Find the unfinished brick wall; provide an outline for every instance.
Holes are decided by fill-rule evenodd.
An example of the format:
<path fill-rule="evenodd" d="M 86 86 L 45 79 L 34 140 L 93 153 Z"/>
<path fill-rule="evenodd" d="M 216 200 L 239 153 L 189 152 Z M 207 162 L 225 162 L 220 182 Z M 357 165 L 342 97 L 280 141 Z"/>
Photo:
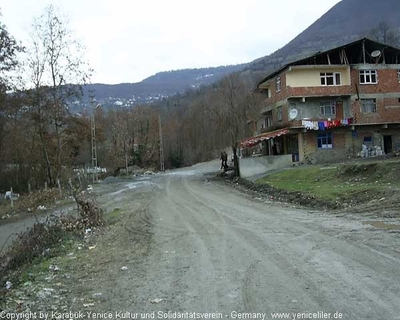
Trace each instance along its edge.
<path fill-rule="evenodd" d="M 304 134 L 303 150 L 304 154 L 304 161 L 310 160 L 316 163 L 326 163 L 339 161 L 347 159 L 348 157 L 352 155 L 352 150 L 351 146 L 346 138 L 349 133 L 344 131 L 342 132 L 332 131 L 333 135 L 333 149 L 318 149 L 317 144 L 317 136 L 319 132 L 308 131 L 308 132 Z"/>
<path fill-rule="evenodd" d="M 282 72 L 282 73 L 277 76 L 276 76 L 268 81 L 269 87 L 271 91 L 271 97 L 267 98 L 265 101 L 266 105 L 269 105 L 274 104 L 279 101 L 286 99 L 287 95 L 286 80 L 286 72 Z M 275 82 L 278 77 L 281 77 L 281 91 L 277 92 L 276 91 Z"/>
<path fill-rule="evenodd" d="M 317 87 L 287 87 L 287 97 L 298 97 L 319 96 L 332 96 L 351 95 L 351 86 L 321 86 Z"/>
<path fill-rule="evenodd" d="M 352 105 L 352 111 L 358 124 L 364 123 L 366 124 L 377 123 L 400 122 L 400 85 L 397 74 L 397 69 L 389 69 L 377 70 L 378 78 L 378 84 L 359 84 L 359 70 L 353 69 L 351 73 L 352 84 L 354 93 Z M 375 98 L 377 105 L 376 112 L 372 113 L 362 113 L 362 102 L 357 98 L 366 99 Z"/>

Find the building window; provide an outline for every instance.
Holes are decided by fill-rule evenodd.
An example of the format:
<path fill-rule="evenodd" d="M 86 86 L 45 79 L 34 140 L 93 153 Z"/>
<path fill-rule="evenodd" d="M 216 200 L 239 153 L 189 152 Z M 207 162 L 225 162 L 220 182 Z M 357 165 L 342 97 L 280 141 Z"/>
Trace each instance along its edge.
<path fill-rule="evenodd" d="M 363 142 L 366 146 L 367 145 L 372 146 L 373 144 L 373 142 L 372 137 L 368 136 L 370 137 L 364 137 Z"/>
<path fill-rule="evenodd" d="M 398 81 L 400 84 L 400 69 L 398 69 L 397 72 Z"/>
<path fill-rule="evenodd" d="M 267 116 L 265 119 L 264 124 L 266 129 L 267 128 L 272 126 L 272 124 L 270 116 Z"/>
<path fill-rule="evenodd" d="M 333 147 L 333 138 L 332 133 L 322 133 L 317 135 L 317 147 L 320 149 L 332 149 Z"/>
<path fill-rule="evenodd" d="M 361 111 L 364 113 L 376 113 L 377 107 L 376 103 L 376 99 L 361 99 Z"/>
<path fill-rule="evenodd" d="M 281 90 L 281 77 L 277 77 L 276 80 L 275 84 L 276 86 L 276 92 L 280 92 Z"/>
<path fill-rule="evenodd" d="M 336 107 L 334 103 L 330 102 L 323 102 L 325 103 L 321 103 L 320 108 L 320 115 L 322 116 L 326 116 L 328 117 L 337 115 L 336 114 Z"/>
<path fill-rule="evenodd" d="M 282 107 L 278 107 L 277 110 L 277 121 L 281 121 L 283 120 L 282 113 Z"/>
<path fill-rule="evenodd" d="M 377 82 L 377 71 L 375 70 L 360 70 L 360 84 L 376 84 Z"/>
<path fill-rule="evenodd" d="M 337 72 L 335 73 L 320 73 L 320 78 L 322 87 L 323 86 L 328 86 L 341 85 L 341 73 Z"/>

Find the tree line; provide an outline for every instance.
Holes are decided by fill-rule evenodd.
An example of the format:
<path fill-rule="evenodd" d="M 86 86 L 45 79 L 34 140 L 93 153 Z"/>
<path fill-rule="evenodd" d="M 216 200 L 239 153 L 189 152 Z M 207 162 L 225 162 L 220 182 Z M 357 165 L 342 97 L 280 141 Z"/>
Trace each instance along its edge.
<path fill-rule="evenodd" d="M 81 99 L 83 86 L 90 81 L 92 70 L 84 57 L 83 47 L 74 37 L 61 13 L 54 6 L 48 6 L 40 17 L 34 19 L 30 34 L 30 43 L 22 45 L 10 34 L 4 24 L 0 25 L 0 192 L 6 192 L 12 185 L 17 192 L 27 191 L 28 182 L 33 188 L 40 188 L 45 184 L 54 187 L 59 179 L 65 181 L 74 175 L 74 169 L 91 165 L 91 118 L 93 114 L 96 130 L 96 137 L 98 165 L 112 172 L 134 165 L 141 167 L 158 169 L 160 165 L 160 120 L 166 168 L 176 168 L 217 157 L 221 149 L 231 145 L 236 153 L 238 140 L 249 134 L 247 120 L 253 117 L 256 104 L 251 93 L 252 81 L 241 73 L 232 74 L 211 86 L 165 99 L 158 104 L 116 109 L 106 111 L 100 106 L 96 108 L 95 92 L 92 98 L 92 105 L 80 114 L 70 112 L 69 107 Z"/>
<path fill-rule="evenodd" d="M 29 184 L 34 188 L 41 188 L 45 183 L 49 186 L 55 186 L 58 180 L 67 181 L 76 174 L 74 169 L 91 166 L 92 154 L 91 142 L 92 136 L 91 119 L 92 115 L 96 128 L 96 137 L 98 165 L 113 173 L 120 169 L 135 165 L 156 170 L 160 167 L 160 121 L 165 162 L 165 168 L 175 168 L 217 158 L 221 150 L 231 146 L 234 157 L 235 174 L 239 175 L 240 170 L 237 158 L 238 141 L 254 134 L 254 119 L 258 119 L 262 96 L 252 94 L 257 74 L 248 72 L 233 73 L 214 84 L 168 98 L 156 104 L 106 110 L 97 106 L 94 91 L 90 106 L 80 114 L 70 111 L 70 107 L 82 98 L 82 87 L 90 81 L 92 70 L 85 59 L 82 45 L 75 39 L 64 18 L 53 6 L 48 6 L 40 17 L 33 20 L 29 43 L 22 45 L 8 32 L 6 26 L 0 22 L 0 192 L 6 192 L 12 185 L 17 192 L 26 192 Z M 387 25 L 381 24 L 370 32 L 376 37 L 384 37 L 389 43 L 398 39 Z"/>

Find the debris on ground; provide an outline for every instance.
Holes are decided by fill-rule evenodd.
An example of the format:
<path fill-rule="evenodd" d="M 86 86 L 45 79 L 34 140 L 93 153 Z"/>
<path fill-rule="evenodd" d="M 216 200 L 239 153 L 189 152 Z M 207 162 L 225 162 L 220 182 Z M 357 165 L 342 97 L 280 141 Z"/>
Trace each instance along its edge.
<path fill-rule="evenodd" d="M 21 196 L 16 207 L 16 211 L 30 211 L 39 210 L 44 210 L 58 201 L 64 199 L 60 194 L 60 189 L 56 188 L 40 191 L 36 191 L 26 196 Z"/>
<path fill-rule="evenodd" d="M 165 300 L 163 299 L 157 298 L 149 301 L 151 302 L 149 303 L 157 304 Z"/>

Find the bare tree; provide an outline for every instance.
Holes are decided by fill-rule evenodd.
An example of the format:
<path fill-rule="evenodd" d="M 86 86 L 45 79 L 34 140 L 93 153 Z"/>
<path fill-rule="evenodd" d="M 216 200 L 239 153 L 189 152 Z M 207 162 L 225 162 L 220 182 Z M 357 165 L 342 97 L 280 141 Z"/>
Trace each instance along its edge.
<path fill-rule="evenodd" d="M 398 31 L 390 26 L 388 23 L 384 22 L 380 22 L 376 27 L 370 30 L 367 36 L 373 40 L 386 44 L 391 46 L 398 47 L 400 46 L 400 35 Z"/>
<path fill-rule="evenodd" d="M 45 9 L 45 13 L 34 21 L 31 37 L 32 41 L 28 61 L 28 69 L 33 87 L 31 93 L 34 118 L 38 134 L 40 138 L 49 183 L 53 185 L 60 174 L 63 163 L 63 157 L 68 156 L 62 153 L 68 139 L 66 130 L 69 119 L 68 103 L 80 97 L 82 93 L 81 86 L 88 81 L 91 71 L 83 57 L 83 47 L 73 36 L 66 21 L 51 4 Z"/>
<path fill-rule="evenodd" d="M 122 158 L 125 168 L 127 175 L 128 173 L 128 168 L 131 158 L 133 147 L 133 136 L 132 129 L 130 126 L 130 114 L 125 111 L 119 111 L 115 113 L 114 122 L 112 127 L 113 139 L 113 149 L 119 164 Z"/>
<path fill-rule="evenodd" d="M 213 117 L 220 125 L 222 135 L 228 142 L 232 148 L 234 159 L 234 171 L 236 176 L 240 176 L 240 171 L 237 151 L 239 142 L 239 140 L 245 137 L 246 132 L 247 122 L 254 119 L 257 115 L 258 109 L 256 101 L 251 93 L 251 89 L 243 77 L 239 74 L 231 74 L 222 80 L 219 87 L 215 92 L 215 101 L 212 106 L 215 116 Z"/>

